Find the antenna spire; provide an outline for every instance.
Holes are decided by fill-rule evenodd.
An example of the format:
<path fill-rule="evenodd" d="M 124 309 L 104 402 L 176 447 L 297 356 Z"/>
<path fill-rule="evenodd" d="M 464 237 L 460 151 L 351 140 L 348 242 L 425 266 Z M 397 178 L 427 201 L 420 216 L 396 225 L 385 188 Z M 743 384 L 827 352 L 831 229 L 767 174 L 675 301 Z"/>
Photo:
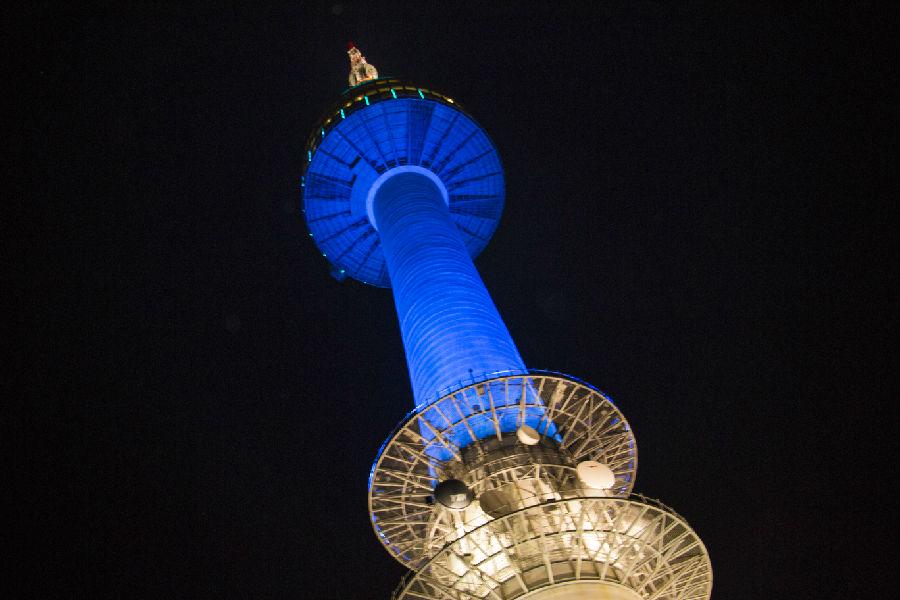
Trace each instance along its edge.
<path fill-rule="evenodd" d="M 350 60 L 350 64 L 349 83 L 351 87 L 358 85 L 366 81 L 378 78 L 378 73 L 376 69 L 373 65 L 367 63 L 366 59 L 352 41 L 348 41 L 348 48 L 347 52 Z"/>

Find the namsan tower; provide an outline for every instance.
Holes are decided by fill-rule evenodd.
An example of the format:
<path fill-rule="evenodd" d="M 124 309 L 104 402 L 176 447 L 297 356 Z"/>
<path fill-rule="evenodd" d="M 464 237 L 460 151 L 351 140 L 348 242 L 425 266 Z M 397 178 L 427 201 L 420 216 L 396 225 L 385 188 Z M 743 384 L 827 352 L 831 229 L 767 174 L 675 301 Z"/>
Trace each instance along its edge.
<path fill-rule="evenodd" d="M 395 600 L 432 599 L 624 600 L 707 599 L 711 595 L 712 571 L 704 544 L 682 517 L 658 501 L 633 493 L 638 452 L 631 426 L 610 399 L 590 384 L 563 373 L 527 369 L 473 263 L 497 227 L 505 199 L 503 172 L 498 152 L 485 132 L 452 98 L 408 81 L 381 76 L 350 43 L 350 85 L 317 124 L 308 140 L 302 184 L 303 209 L 310 236 L 338 279 L 347 277 L 392 290 L 410 375 L 414 406 L 381 446 L 369 477 L 368 498 L 372 527 L 387 552 L 411 570 L 394 593 Z"/>

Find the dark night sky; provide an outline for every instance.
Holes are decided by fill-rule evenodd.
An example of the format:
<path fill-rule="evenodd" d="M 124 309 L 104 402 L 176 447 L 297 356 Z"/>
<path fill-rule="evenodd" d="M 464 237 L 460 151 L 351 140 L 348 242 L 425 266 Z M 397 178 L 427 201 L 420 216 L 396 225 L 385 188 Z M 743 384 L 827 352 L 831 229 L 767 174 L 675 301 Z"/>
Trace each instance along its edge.
<path fill-rule="evenodd" d="M 306 137 L 323 110 L 347 84 L 346 40 L 353 39 L 382 73 L 409 77 L 452 95 L 489 131 L 505 164 L 508 203 L 497 233 L 477 264 L 528 365 L 572 373 L 611 394 L 634 428 L 641 458 L 636 491 L 661 499 L 685 516 L 711 551 L 715 599 L 892 597 L 896 592 L 896 476 L 887 456 L 896 450 L 897 312 L 898 87 L 897 12 L 879 4 L 849 3 L 802 9 L 727 3 L 645 3 L 563 9 L 496 3 L 382 5 L 348 3 L 240 9 L 158 6 L 90 11 L 40 7 L 7 22 L 27 110 L 17 124 L 26 189 L 13 195 L 30 243 L 19 248 L 10 285 L 36 319 L 24 321 L 22 418 L 15 421 L 21 519 L 31 525 L 18 546 L 25 565 L 19 597 L 238 598 L 388 598 L 405 570 L 382 550 L 367 521 L 366 478 L 377 449 L 412 403 L 390 292 L 334 279 L 308 239 L 299 209 L 299 181 Z"/>

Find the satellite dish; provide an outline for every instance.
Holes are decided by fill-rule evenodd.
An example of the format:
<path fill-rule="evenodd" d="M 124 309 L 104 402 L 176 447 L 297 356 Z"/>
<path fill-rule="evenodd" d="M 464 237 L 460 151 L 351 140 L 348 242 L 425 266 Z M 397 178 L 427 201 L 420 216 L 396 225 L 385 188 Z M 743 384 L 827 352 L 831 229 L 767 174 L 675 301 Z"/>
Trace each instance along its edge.
<path fill-rule="evenodd" d="M 576 468 L 577 475 L 580 481 L 586 486 L 597 489 L 609 489 L 613 487 L 615 483 L 615 476 L 611 469 L 605 464 L 590 460 L 580 462 Z"/>
<path fill-rule="evenodd" d="M 527 425 L 523 424 L 517 430 L 516 434 L 519 441 L 526 445 L 536 445 L 540 440 L 540 434 L 533 428 Z"/>
<path fill-rule="evenodd" d="M 434 497 L 436 501 L 447 508 L 454 510 L 460 510 L 464 509 L 471 503 L 474 498 L 474 493 L 461 481 L 457 479 L 450 479 L 439 483 L 434 489 Z"/>
<path fill-rule="evenodd" d="M 479 503 L 481 508 L 485 513 L 494 518 L 499 518 L 511 511 L 509 509 L 510 500 L 507 494 L 501 490 L 495 489 L 486 490 L 479 495 Z"/>

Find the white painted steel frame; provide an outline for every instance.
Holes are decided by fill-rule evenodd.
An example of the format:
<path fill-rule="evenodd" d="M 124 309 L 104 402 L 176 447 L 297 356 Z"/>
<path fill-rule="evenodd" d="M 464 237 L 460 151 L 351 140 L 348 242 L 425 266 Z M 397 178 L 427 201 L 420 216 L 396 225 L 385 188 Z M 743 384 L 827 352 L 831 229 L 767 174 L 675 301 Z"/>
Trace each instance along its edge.
<path fill-rule="evenodd" d="M 416 572 L 407 575 L 393 595 L 393 600 L 473 600 L 478 599 L 511 600 L 554 584 L 576 581 L 600 581 L 620 585 L 634 591 L 646 600 L 706 600 L 711 595 L 712 571 L 707 550 L 698 536 L 679 515 L 661 503 L 639 495 L 626 498 L 600 498 L 586 497 L 547 503 L 523 509 L 487 523 L 449 544 Z"/>
<path fill-rule="evenodd" d="M 501 431 L 500 424 L 511 412 L 525 415 L 540 409 L 544 416 L 538 429 L 543 438 L 547 438 L 551 423 L 555 426 L 559 450 L 570 460 L 570 464 L 548 465 L 547 469 L 555 469 L 551 479 L 561 479 L 580 461 L 593 460 L 607 464 L 615 475 L 615 485 L 609 495 L 627 496 L 633 488 L 637 466 L 637 448 L 633 433 L 625 418 L 608 397 L 586 384 L 561 374 L 536 374 L 501 376 L 461 388 L 411 414 L 383 446 L 370 475 L 369 490 L 370 519 L 376 534 L 388 552 L 404 565 L 416 570 L 458 534 L 459 523 L 447 512 L 434 507 L 428 500 L 437 481 L 455 477 L 464 477 L 468 468 L 462 462 L 460 450 L 446 433 L 457 428 L 470 428 L 470 420 L 489 418 L 494 422 L 496 438 L 516 435 Z M 486 386 L 507 390 L 517 390 L 514 397 L 494 397 L 477 411 L 472 411 L 473 399 Z M 446 461 L 437 460 L 429 448 L 436 445 L 453 458 Z M 431 439 L 426 440 L 421 432 L 425 428 L 432 433 Z M 546 501 L 560 498 L 559 493 L 538 500 Z M 475 492 L 480 493 L 477 482 L 470 482 Z M 516 393 L 526 387 L 535 393 Z M 442 428 L 433 423 L 445 423 Z"/>

